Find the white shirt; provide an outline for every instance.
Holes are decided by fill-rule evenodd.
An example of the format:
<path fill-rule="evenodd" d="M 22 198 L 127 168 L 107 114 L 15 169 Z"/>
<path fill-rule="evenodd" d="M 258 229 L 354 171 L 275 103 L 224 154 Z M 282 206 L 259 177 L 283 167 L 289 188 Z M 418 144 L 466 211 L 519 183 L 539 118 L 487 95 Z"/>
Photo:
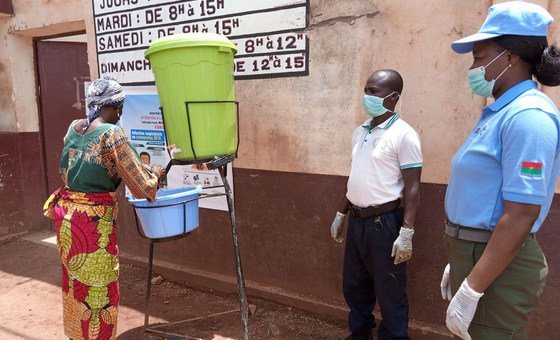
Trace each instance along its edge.
<path fill-rule="evenodd" d="M 401 198 L 404 187 L 401 170 L 413 168 L 422 167 L 422 158 L 420 140 L 416 131 L 396 114 L 371 130 L 370 126 L 371 118 L 355 130 L 352 137 L 352 162 L 350 175 L 348 180 L 346 196 L 351 203 L 360 207 L 365 207 L 383 204 Z"/>

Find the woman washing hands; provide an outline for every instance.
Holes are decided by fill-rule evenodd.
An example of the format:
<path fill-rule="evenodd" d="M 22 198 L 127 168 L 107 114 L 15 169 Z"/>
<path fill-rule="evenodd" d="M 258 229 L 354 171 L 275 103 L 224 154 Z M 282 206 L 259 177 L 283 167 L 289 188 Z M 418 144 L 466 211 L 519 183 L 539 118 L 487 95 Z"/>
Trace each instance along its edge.
<path fill-rule="evenodd" d="M 119 272 L 118 249 L 116 239 L 116 221 L 118 206 L 116 191 L 122 180 L 135 197 L 155 201 L 159 183 L 165 176 L 165 169 L 156 164 L 151 167 L 143 165 L 122 128 L 116 125 L 122 114 L 125 97 L 121 86 L 111 77 L 104 77 L 93 82 L 88 89 L 86 101 L 88 112 L 86 118 L 72 122 L 64 139 L 60 169 L 64 185 L 53 193 L 44 205 L 44 214 L 55 221 L 58 248 L 62 264 L 63 315 L 65 335 L 72 339 L 112 339 L 116 336 L 117 314 L 119 299 L 118 277 Z"/>

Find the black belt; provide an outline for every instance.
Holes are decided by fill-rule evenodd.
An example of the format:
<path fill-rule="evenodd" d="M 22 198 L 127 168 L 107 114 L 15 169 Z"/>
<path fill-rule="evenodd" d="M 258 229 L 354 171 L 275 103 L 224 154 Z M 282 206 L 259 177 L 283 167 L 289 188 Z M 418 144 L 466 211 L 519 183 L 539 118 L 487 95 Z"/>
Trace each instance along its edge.
<path fill-rule="evenodd" d="M 449 236 L 457 239 L 483 243 L 488 243 L 492 235 L 492 230 L 479 229 L 462 226 L 446 220 L 445 223 L 445 234 Z"/>
<path fill-rule="evenodd" d="M 397 200 L 389 202 L 379 205 L 371 206 L 364 208 L 359 207 L 352 204 L 350 204 L 349 210 L 350 214 L 356 217 L 363 218 L 377 217 L 389 212 L 399 207 L 401 202 L 399 198 Z"/>

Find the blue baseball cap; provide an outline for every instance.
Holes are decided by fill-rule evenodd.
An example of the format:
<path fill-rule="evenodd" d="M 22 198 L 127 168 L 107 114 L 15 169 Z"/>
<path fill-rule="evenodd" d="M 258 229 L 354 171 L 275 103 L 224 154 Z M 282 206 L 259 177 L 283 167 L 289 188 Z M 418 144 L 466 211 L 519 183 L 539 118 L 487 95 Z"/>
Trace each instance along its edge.
<path fill-rule="evenodd" d="M 489 8 L 487 17 L 478 32 L 474 34 L 451 43 L 451 48 L 457 53 L 467 53 L 472 51 L 474 43 L 480 41 L 489 39 L 504 35 L 542 36 L 546 37 L 548 32 L 548 27 L 554 20 L 552 16 L 543 8 L 535 4 L 519 1 L 511 1 L 494 5 Z"/>

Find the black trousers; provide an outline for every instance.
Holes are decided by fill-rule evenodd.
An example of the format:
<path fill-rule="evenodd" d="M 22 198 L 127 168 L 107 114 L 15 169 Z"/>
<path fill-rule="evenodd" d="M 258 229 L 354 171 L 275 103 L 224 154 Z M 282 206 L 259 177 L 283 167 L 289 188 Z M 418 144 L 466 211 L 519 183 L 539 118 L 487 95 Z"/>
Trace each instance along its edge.
<path fill-rule="evenodd" d="M 348 320 L 352 338 L 361 339 L 367 339 L 371 337 L 371 330 L 376 326 L 372 311 L 378 301 L 382 318 L 377 334 L 379 339 L 408 339 L 408 302 L 406 292 L 406 263 L 395 265 L 391 256 L 392 246 L 398 235 L 403 222 L 403 208 L 398 208 L 379 217 L 361 218 L 350 215 L 346 241 L 343 276 L 343 290 L 345 299 L 350 309 Z"/>

